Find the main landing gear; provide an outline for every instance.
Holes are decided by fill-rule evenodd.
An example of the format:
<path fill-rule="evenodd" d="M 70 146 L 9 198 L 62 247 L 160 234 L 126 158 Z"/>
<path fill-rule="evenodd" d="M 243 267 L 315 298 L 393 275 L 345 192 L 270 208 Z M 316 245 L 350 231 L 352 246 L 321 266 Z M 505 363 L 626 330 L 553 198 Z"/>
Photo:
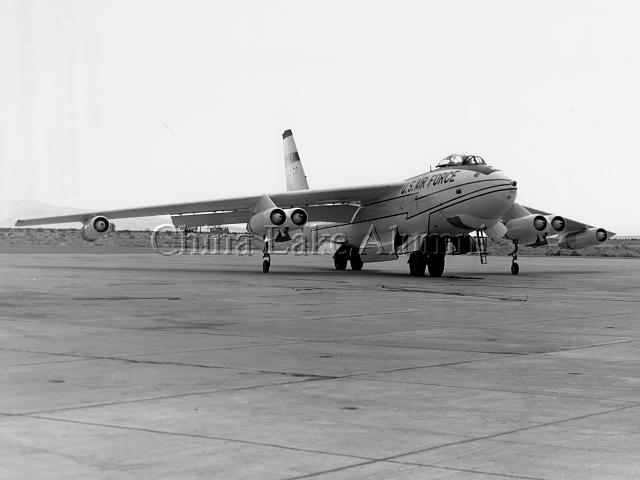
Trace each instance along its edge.
<path fill-rule="evenodd" d="M 436 236 L 430 236 L 424 240 L 419 251 L 414 252 L 409 255 L 408 265 L 409 263 L 410 276 L 424 277 L 427 269 L 431 277 L 441 277 L 445 267 L 445 256 L 447 244 L 447 239 Z"/>
<path fill-rule="evenodd" d="M 336 252 L 333 257 L 336 270 L 346 270 L 347 264 L 350 263 L 352 270 L 357 271 L 361 271 L 363 267 L 363 262 L 359 253 L 358 248 L 347 247 L 343 245 Z"/>
<path fill-rule="evenodd" d="M 514 241 L 514 250 L 508 255 L 512 257 L 511 271 L 512 275 L 518 275 L 519 271 L 519 266 L 517 262 L 518 243 Z"/>
<path fill-rule="evenodd" d="M 425 276 L 425 272 L 428 268 L 429 276 L 434 277 L 441 277 L 445 267 L 445 255 L 441 253 L 426 254 L 418 251 L 410 254 L 408 262 L 410 272 L 410 276 L 423 277 Z"/>

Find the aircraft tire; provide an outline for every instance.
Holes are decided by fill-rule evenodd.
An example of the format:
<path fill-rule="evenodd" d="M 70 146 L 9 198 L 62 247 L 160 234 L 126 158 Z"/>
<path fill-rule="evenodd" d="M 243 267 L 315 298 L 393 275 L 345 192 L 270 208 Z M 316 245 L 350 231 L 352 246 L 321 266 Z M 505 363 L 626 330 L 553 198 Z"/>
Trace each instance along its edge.
<path fill-rule="evenodd" d="M 429 256 L 428 263 L 428 269 L 430 277 L 441 277 L 443 273 L 445 266 L 445 254 L 433 254 Z"/>
<path fill-rule="evenodd" d="M 265 259 L 264 261 L 263 259 L 262 269 L 263 273 L 268 273 L 270 268 L 270 261 Z"/>
<path fill-rule="evenodd" d="M 348 263 L 348 259 L 347 255 L 341 254 L 336 254 L 334 257 L 334 265 L 336 270 L 346 270 L 346 268 Z"/>
<path fill-rule="evenodd" d="M 427 256 L 419 252 L 415 252 L 410 254 L 408 264 L 409 262 L 410 276 L 414 276 L 421 277 L 425 276 L 425 272 L 427 265 Z"/>
<path fill-rule="evenodd" d="M 357 271 L 361 271 L 363 267 L 363 262 L 360 255 L 359 256 L 358 250 L 354 248 L 355 249 L 352 249 L 350 253 L 349 260 L 351 267 L 352 270 Z"/>
<path fill-rule="evenodd" d="M 514 262 L 511 266 L 511 271 L 512 275 L 518 275 L 519 271 L 519 264 Z"/>

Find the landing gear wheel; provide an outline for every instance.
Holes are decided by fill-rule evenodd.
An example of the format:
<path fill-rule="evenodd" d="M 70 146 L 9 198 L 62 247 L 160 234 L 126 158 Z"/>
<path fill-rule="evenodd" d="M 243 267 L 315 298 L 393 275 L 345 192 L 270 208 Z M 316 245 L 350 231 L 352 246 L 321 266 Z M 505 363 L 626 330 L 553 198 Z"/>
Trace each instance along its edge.
<path fill-rule="evenodd" d="M 519 271 L 519 266 L 517 262 L 515 261 L 517 260 L 518 246 L 517 242 L 514 242 L 514 250 L 508 255 L 512 257 L 511 271 L 512 275 L 518 275 Z"/>
<path fill-rule="evenodd" d="M 428 269 L 430 277 L 441 277 L 443 273 L 445 266 L 445 254 L 431 254 L 428 258 Z"/>
<path fill-rule="evenodd" d="M 336 270 L 346 270 L 347 265 L 349 260 L 348 250 L 341 248 L 333 255 L 334 261 L 334 265 Z"/>
<path fill-rule="evenodd" d="M 363 267 L 363 262 L 360 255 L 359 256 L 358 249 L 354 248 L 350 250 L 349 261 L 351 265 L 351 269 L 355 271 L 361 271 Z"/>
<path fill-rule="evenodd" d="M 408 262 L 410 271 L 410 276 L 424 277 L 427 264 L 427 256 L 420 252 L 415 252 L 410 254 Z"/>
<path fill-rule="evenodd" d="M 268 273 L 270 268 L 270 263 L 269 242 L 265 234 L 265 236 L 263 236 L 264 243 L 263 250 L 263 260 L 262 269 L 263 273 Z"/>

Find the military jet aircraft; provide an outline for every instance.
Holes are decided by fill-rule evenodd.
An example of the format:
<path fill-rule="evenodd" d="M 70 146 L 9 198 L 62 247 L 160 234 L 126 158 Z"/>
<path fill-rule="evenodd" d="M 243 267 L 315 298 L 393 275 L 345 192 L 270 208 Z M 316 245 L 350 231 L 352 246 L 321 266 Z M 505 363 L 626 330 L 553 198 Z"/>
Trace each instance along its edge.
<path fill-rule="evenodd" d="M 486 241 L 506 238 L 513 242 L 511 274 L 518 275 L 517 251 L 519 245 L 535 246 L 546 245 L 549 237 L 556 236 L 561 248 L 577 249 L 602 243 L 615 234 L 606 230 L 516 203 L 517 182 L 501 171 L 488 165 L 481 156 L 455 154 L 447 156 L 429 171 L 400 182 L 345 188 L 310 190 L 291 129 L 283 132 L 286 192 L 197 202 L 103 211 L 53 217 L 18 220 L 15 226 L 29 226 L 58 223 L 82 222 L 81 236 L 88 241 L 94 241 L 110 231 L 113 219 L 159 215 L 170 215 L 174 225 L 188 227 L 246 223 L 248 232 L 264 240 L 262 266 L 265 273 L 269 272 L 274 242 L 289 242 L 297 233 L 307 240 L 320 236 L 334 246 L 333 264 L 337 270 L 345 270 L 349 264 L 353 270 L 362 270 L 364 263 L 397 259 L 400 254 L 408 255 L 409 273 L 413 276 L 424 276 L 426 269 L 433 278 L 443 275 L 446 252 L 457 254 L 479 252 L 482 263 L 486 263 Z"/>

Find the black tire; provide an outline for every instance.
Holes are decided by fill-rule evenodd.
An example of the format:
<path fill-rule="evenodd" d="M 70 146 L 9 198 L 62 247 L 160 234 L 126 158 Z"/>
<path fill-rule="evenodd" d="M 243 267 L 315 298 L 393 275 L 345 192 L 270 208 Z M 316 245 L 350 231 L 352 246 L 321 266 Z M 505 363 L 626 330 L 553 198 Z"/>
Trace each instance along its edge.
<path fill-rule="evenodd" d="M 270 261 L 265 259 L 264 261 L 263 259 L 262 269 L 263 273 L 268 273 L 270 268 Z"/>
<path fill-rule="evenodd" d="M 340 253 L 336 253 L 334 256 L 334 265 L 336 270 L 346 270 L 346 269 L 348 262 L 348 257 L 346 254 Z"/>
<path fill-rule="evenodd" d="M 419 252 L 415 252 L 410 254 L 408 264 L 409 262 L 410 276 L 414 276 L 421 277 L 425 276 L 425 272 L 427 265 L 427 256 Z"/>
<path fill-rule="evenodd" d="M 443 273 L 445 266 L 445 254 L 431 254 L 428 259 L 428 269 L 430 277 L 441 277 Z"/>
<path fill-rule="evenodd" d="M 358 250 L 354 248 L 350 253 L 349 260 L 351 267 L 352 270 L 357 271 L 361 271 L 363 267 L 364 262 L 362 261 L 361 257 L 358 252 Z"/>
<path fill-rule="evenodd" d="M 512 275 L 518 275 L 519 271 L 519 264 L 514 262 L 511 266 L 511 271 Z"/>

